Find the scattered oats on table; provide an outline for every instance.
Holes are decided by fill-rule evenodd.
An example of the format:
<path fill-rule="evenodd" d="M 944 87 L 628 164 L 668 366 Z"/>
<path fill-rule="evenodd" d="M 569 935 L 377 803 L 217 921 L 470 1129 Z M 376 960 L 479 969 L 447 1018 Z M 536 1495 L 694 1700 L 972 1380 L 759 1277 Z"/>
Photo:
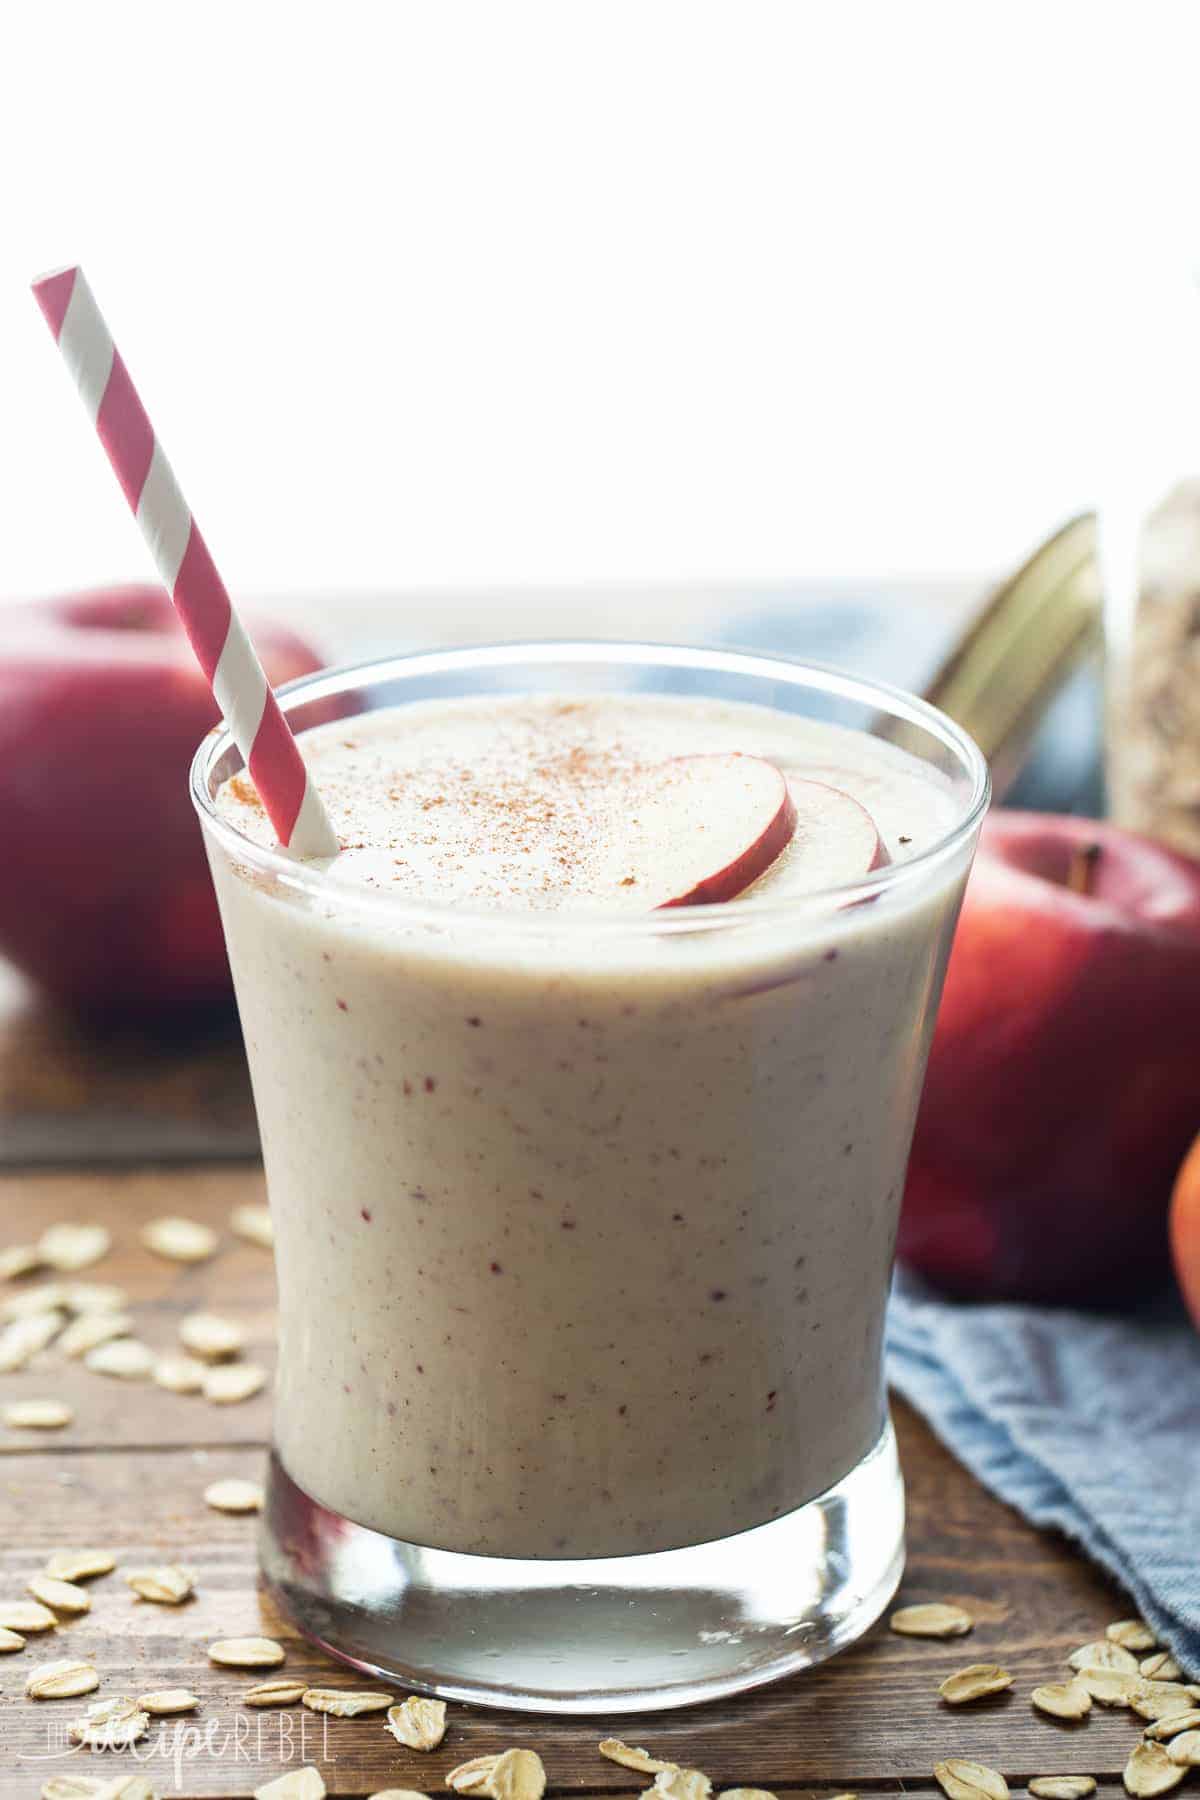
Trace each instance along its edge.
<path fill-rule="evenodd" d="M 88 1709 L 80 1720 L 70 1727 L 70 1737 L 75 1743 L 113 1750 L 130 1747 L 149 1731 L 149 1716 L 126 1697 L 119 1697 L 97 1703 Z"/>
<path fill-rule="evenodd" d="M 69 1358 L 78 1358 L 102 1344 L 132 1334 L 135 1322 L 131 1314 L 118 1311 L 97 1310 L 80 1314 L 65 1328 L 56 1347 Z"/>
<path fill-rule="evenodd" d="M 183 1604 L 194 1593 L 195 1571 L 182 1565 L 159 1565 L 129 1572 L 124 1579 L 138 1598 L 155 1604 L 177 1606 Z"/>
<path fill-rule="evenodd" d="M 1004 1776 L 987 1765 L 960 1758 L 950 1758 L 936 1764 L 933 1771 L 934 1777 L 950 1800 L 1009 1800 L 1009 1788 Z"/>
<path fill-rule="evenodd" d="M 446 1705 L 444 1701 L 411 1694 L 388 1710 L 386 1724 L 396 1741 L 409 1748 L 420 1751 L 431 1751 L 437 1748 L 443 1740 L 446 1729 Z"/>
<path fill-rule="evenodd" d="M 155 1360 L 153 1352 L 141 1341 L 130 1337 L 120 1337 L 98 1344 L 84 1355 L 84 1365 L 92 1372 L 122 1380 L 143 1380 L 151 1374 Z"/>
<path fill-rule="evenodd" d="M 265 1369 L 253 1363 L 233 1363 L 212 1367 L 207 1371 L 202 1389 L 205 1399 L 214 1404 L 236 1404 L 251 1398 L 265 1386 L 267 1378 Z"/>
<path fill-rule="evenodd" d="M 274 1241 L 273 1224 L 269 1208 L 266 1204 L 244 1204 L 234 1208 L 230 1215 L 230 1229 L 236 1235 L 246 1241 L 268 1250 L 273 1249 Z"/>
<path fill-rule="evenodd" d="M 1147 1652 L 1155 1648 L 1157 1641 L 1154 1631 L 1140 1618 L 1116 1621 L 1109 1624 L 1105 1631 L 1106 1639 L 1132 1652 Z"/>
<path fill-rule="evenodd" d="M 15 1631 L 4 1627 L 0 1627 L 0 1654 L 15 1653 L 24 1650 L 26 1643 L 25 1638 Z"/>
<path fill-rule="evenodd" d="M 1137 1661 L 1129 1650 L 1109 1639 L 1104 1639 L 1085 1644 L 1073 1652 L 1068 1659 L 1069 1666 L 1076 1671 L 1101 1670 L 1136 1675 L 1138 1671 Z"/>
<path fill-rule="evenodd" d="M 74 1582 L 111 1573 L 116 1568 L 116 1559 L 111 1553 L 96 1549 L 55 1551 L 48 1559 L 42 1573 L 53 1579 Z"/>
<path fill-rule="evenodd" d="M 97 1262 L 107 1255 L 112 1245 L 111 1234 L 106 1227 L 98 1224 L 62 1223 L 49 1227 L 39 1240 L 37 1248 L 43 1262 L 59 1272 L 74 1273 Z"/>
<path fill-rule="evenodd" d="M 889 1620 L 890 1629 L 902 1635 L 943 1639 L 968 1634 L 973 1628 L 975 1619 L 964 1609 L 952 1603 L 926 1603 L 907 1606 L 893 1613 Z"/>
<path fill-rule="evenodd" d="M 245 1514 L 261 1511 L 264 1503 L 264 1491 L 260 1483 L 238 1478 L 226 1478 L 212 1482 L 204 1491 L 203 1499 L 211 1509 L 234 1514 Z"/>
<path fill-rule="evenodd" d="M 670 1800 L 708 1800 L 712 1786 L 710 1778 L 700 1770 L 676 1765 L 672 1765 L 656 1775 L 654 1785 L 649 1792 L 655 1796 L 664 1795 Z"/>
<path fill-rule="evenodd" d="M 35 1245 L 14 1245 L 0 1251 L 0 1281 L 10 1281 L 34 1272 L 43 1266 L 40 1253 Z"/>
<path fill-rule="evenodd" d="M 87 1590 L 74 1583 L 39 1573 L 31 1577 L 27 1585 L 27 1590 L 35 1600 L 59 1613 L 69 1615 L 82 1615 L 90 1610 L 91 1600 Z"/>
<path fill-rule="evenodd" d="M 211 1662 L 221 1666 L 246 1669 L 276 1667 L 285 1661 L 286 1653 L 282 1646 L 273 1640 L 260 1637 L 247 1637 L 221 1640 L 209 1646 L 207 1654 Z"/>
<path fill-rule="evenodd" d="M 677 1767 L 672 1761 L 653 1758 L 644 1748 L 626 1745 L 621 1740 L 610 1738 L 602 1741 L 598 1747 L 601 1755 L 621 1766 L 643 1773 L 654 1774 Z"/>
<path fill-rule="evenodd" d="M 151 1691 L 139 1697 L 136 1704 L 140 1709 L 153 1716 L 167 1716 L 193 1710 L 201 1704 L 199 1698 L 187 1688 L 171 1688 Z"/>
<path fill-rule="evenodd" d="M 306 1687 L 301 1696 L 302 1704 L 309 1710 L 337 1717 L 352 1718 L 363 1714 L 385 1711 L 395 1704 L 395 1694 L 388 1692 L 373 1690 L 349 1690 Z"/>
<path fill-rule="evenodd" d="M 325 1784 L 318 1770 L 312 1764 L 279 1777 L 254 1790 L 254 1800 L 324 1800 L 327 1792 Z"/>
<path fill-rule="evenodd" d="M 1126 1764 L 1123 1776 L 1126 1792 L 1138 1800 L 1148 1800 L 1177 1786 L 1186 1777 L 1186 1768 L 1172 1761 L 1165 1747 L 1160 1743 L 1144 1740 L 1135 1746 Z"/>
<path fill-rule="evenodd" d="M 530 1749 L 515 1747 L 506 1750 L 496 1757 L 487 1784 L 487 1791 L 493 1800 L 542 1800 L 546 1785 L 545 1768 L 538 1754 Z"/>
<path fill-rule="evenodd" d="M 50 1344 L 66 1322 L 66 1314 L 54 1308 L 14 1320 L 0 1331 L 0 1373 L 14 1373 L 24 1368 L 33 1356 Z"/>
<path fill-rule="evenodd" d="M 959 1705 L 1008 1690 L 1013 1684 L 1013 1678 L 1009 1672 L 996 1665 L 974 1664 L 966 1667 L 947 1677 L 940 1685 L 938 1691 L 941 1697 L 950 1705 Z"/>
<path fill-rule="evenodd" d="M 1200 1766 L 1200 1730 L 1189 1729 L 1172 1737 L 1166 1751 L 1172 1761 L 1186 1767 Z"/>
<path fill-rule="evenodd" d="M 1159 1651 L 1146 1657 L 1139 1665 L 1139 1673 L 1146 1680 L 1166 1680 L 1175 1681 L 1183 1678 L 1183 1669 L 1169 1652 Z"/>
<path fill-rule="evenodd" d="M 1168 1682 L 1147 1682 L 1139 1678 L 1131 1686 L 1129 1705 L 1143 1719 L 1156 1721 L 1172 1714 L 1193 1710 L 1196 1697 L 1189 1686 Z"/>
<path fill-rule="evenodd" d="M 93 1777 L 71 1775 L 67 1776 L 60 1775 L 49 1778 L 40 1789 L 41 1800 L 94 1800 L 102 1791 L 102 1783 Z"/>
<path fill-rule="evenodd" d="M 1085 1668 L 1077 1672 L 1074 1678 L 1088 1692 L 1092 1699 L 1102 1705 L 1115 1708 L 1128 1707 L 1141 1678 L 1137 1675 L 1115 1670 Z"/>
<path fill-rule="evenodd" d="M 1097 1784 L 1093 1777 L 1085 1775 L 1035 1777 L 1028 1782 L 1028 1791 L 1039 1800 L 1085 1800 L 1095 1792 Z"/>
<path fill-rule="evenodd" d="M 47 1399 L 30 1399 L 9 1404 L 3 1408 L 3 1422 L 9 1429 L 38 1430 L 51 1430 L 60 1429 L 70 1424 L 74 1416 L 73 1409 L 64 1402 Z"/>
<path fill-rule="evenodd" d="M 307 1685 L 303 1680 L 291 1680 L 280 1678 L 262 1682 L 240 1693 L 237 1697 L 241 1704 L 256 1707 L 286 1706 L 299 1703 Z"/>
<path fill-rule="evenodd" d="M 65 1284 L 58 1282 L 45 1282 L 32 1287 L 27 1287 L 0 1304 L 0 1319 L 6 1323 L 16 1321 L 47 1312 L 65 1310 L 67 1306 L 67 1290 Z"/>
<path fill-rule="evenodd" d="M 488 1792 L 488 1782 L 498 1759 L 496 1755 L 483 1755 L 467 1760 L 453 1768 L 445 1777 L 446 1786 L 456 1792 L 471 1794 Z"/>
<path fill-rule="evenodd" d="M 187 1314 L 179 1323 L 178 1334 L 181 1342 L 188 1353 L 205 1361 L 219 1361 L 238 1355 L 245 1348 L 246 1334 L 237 1324 L 219 1315 L 204 1311 Z"/>
<path fill-rule="evenodd" d="M 76 1659 L 63 1659 L 40 1664 L 30 1671 L 25 1684 L 25 1693 L 30 1699 L 43 1700 L 79 1697 L 98 1688 L 100 1678 L 95 1668 L 85 1661 Z"/>
<path fill-rule="evenodd" d="M 35 1633 L 54 1629 L 58 1623 L 55 1613 L 43 1604 L 33 1600 L 0 1602 L 0 1626 L 16 1633 Z"/>
<path fill-rule="evenodd" d="M 1170 1739 L 1183 1732 L 1200 1728 L 1200 1708 L 1168 1714 L 1156 1721 L 1147 1724 L 1143 1734 L 1147 1739 L 1156 1740 Z"/>
<path fill-rule="evenodd" d="M 139 1775 L 126 1775 L 101 1779 L 78 1775 L 60 1776 L 51 1777 L 41 1789 L 41 1800 L 157 1800 L 147 1777 Z"/>
<path fill-rule="evenodd" d="M 64 1303 L 69 1311 L 75 1314 L 89 1314 L 99 1312 L 124 1312 L 129 1304 L 129 1297 L 126 1291 L 118 1286 L 88 1282 L 70 1282 L 63 1287 Z"/>
<path fill-rule="evenodd" d="M 215 1253 L 218 1246 L 217 1234 L 206 1225 L 182 1217 L 166 1216 L 149 1221 L 143 1228 L 141 1238 L 145 1247 L 161 1257 L 171 1261 L 193 1263 L 207 1260 Z"/>
<path fill-rule="evenodd" d="M 1035 1709 L 1052 1716 L 1069 1720 L 1081 1720 L 1091 1711 L 1092 1696 L 1082 1679 L 1077 1678 L 1064 1683 L 1049 1683 L 1038 1686 L 1031 1692 L 1030 1700 Z"/>
<path fill-rule="evenodd" d="M 155 1358 L 151 1373 L 154 1383 L 166 1390 L 181 1394 L 200 1394 L 209 1371 L 207 1365 L 191 1357 L 169 1353 Z"/>

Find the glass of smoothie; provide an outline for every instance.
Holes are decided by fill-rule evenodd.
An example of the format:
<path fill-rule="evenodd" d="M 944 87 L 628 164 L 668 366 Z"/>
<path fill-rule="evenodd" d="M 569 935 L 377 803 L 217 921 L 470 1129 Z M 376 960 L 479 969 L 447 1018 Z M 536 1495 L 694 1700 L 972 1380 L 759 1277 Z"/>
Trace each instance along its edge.
<path fill-rule="evenodd" d="M 249 1056 L 276 1236 L 281 1328 L 274 1447 L 260 1549 L 265 1580 L 301 1631 L 356 1668 L 447 1697 L 546 1712 L 630 1711 L 690 1703 L 743 1689 L 823 1659 L 864 1632 L 889 1601 L 902 1571 L 905 1500 L 883 1385 L 883 1324 L 905 1166 L 946 959 L 989 788 L 984 759 L 959 727 L 915 698 L 847 675 L 756 655 L 636 644 L 550 642 L 421 654 L 303 679 L 280 694 L 343 846 L 333 860 L 301 863 L 280 850 L 231 737 L 213 733 L 198 750 L 191 783 L 216 883 Z"/>

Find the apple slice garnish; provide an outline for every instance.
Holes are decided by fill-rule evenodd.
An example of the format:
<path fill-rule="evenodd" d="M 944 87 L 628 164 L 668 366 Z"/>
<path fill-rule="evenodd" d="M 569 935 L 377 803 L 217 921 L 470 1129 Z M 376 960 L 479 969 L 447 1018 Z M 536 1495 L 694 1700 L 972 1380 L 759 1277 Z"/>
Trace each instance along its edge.
<path fill-rule="evenodd" d="M 788 782 L 776 765 L 757 756 L 729 753 L 679 757 L 666 766 L 666 781 L 647 804 L 639 805 L 639 824 L 659 840 L 659 879 L 674 890 L 668 898 L 654 901 L 654 909 L 723 902 L 735 897 L 765 873 L 792 840 L 797 816 Z"/>
<path fill-rule="evenodd" d="M 799 887 L 808 892 L 856 881 L 892 862 L 872 815 L 862 803 L 842 789 L 821 781 L 797 778 L 790 785 L 797 816 L 793 862 Z"/>
<path fill-rule="evenodd" d="M 873 819 L 858 802 L 838 788 L 807 780 L 788 781 L 780 769 L 765 758 L 737 752 L 674 757 L 648 773 L 632 790 L 620 842 L 605 858 L 604 889 L 622 888 L 630 905 L 644 911 L 725 902 L 746 891 L 791 844 L 798 888 L 809 891 L 854 880 L 887 861 Z"/>

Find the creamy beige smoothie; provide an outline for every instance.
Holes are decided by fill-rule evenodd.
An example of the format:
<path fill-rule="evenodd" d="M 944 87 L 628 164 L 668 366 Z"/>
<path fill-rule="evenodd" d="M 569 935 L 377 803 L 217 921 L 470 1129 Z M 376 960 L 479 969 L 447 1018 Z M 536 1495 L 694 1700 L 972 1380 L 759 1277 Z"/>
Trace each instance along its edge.
<path fill-rule="evenodd" d="M 252 1067 L 277 1244 L 282 1327 L 275 1441 L 287 1471 L 314 1499 L 360 1524 L 423 1546 L 520 1558 L 598 1557 L 668 1549 L 726 1536 L 786 1514 L 836 1484 L 872 1449 L 884 1427 L 880 1342 L 902 1179 L 949 938 L 971 848 L 925 861 L 866 900 L 834 895 L 804 825 L 763 876 L 726 907 L 648 911 L 657 814 L 641 812 L 647 774 L 676 758 L 730 752 L 767 759 L 794 783 L 822 783 L 866 807 L 894 864 L 946 840 L 963 804 L 927 765 L 870 736 L 749 704 L 656 695 L 428 699 L 309 731 L 301 744 L 344 847 L 318 883 L 292 888 L 221 833 L 209 843 Z M 274 842 L 249 780 L 237 775 L 217 795 L 218 815 L 256 845 Z"/>

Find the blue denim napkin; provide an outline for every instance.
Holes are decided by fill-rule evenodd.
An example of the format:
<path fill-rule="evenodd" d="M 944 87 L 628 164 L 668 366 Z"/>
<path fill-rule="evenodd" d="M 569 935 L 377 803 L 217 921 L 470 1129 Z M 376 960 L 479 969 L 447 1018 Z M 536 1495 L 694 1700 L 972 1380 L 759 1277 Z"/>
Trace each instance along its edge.
<path fill-rule="evenodd" d="M 897 1276 L 887 1324 L 890 1383 L 927 1418 L 939 1436 L 981 1482 L 1039 1526 L 1060 1529 L 1132 1593 L 1141 1613 L 1192 1676 L 1200 1673 L 1200 1338 L 1173 1300 L 1124 1318 L 1020 1305 L 961 1305 L 937 1299 L 910 1274 Z"/>

